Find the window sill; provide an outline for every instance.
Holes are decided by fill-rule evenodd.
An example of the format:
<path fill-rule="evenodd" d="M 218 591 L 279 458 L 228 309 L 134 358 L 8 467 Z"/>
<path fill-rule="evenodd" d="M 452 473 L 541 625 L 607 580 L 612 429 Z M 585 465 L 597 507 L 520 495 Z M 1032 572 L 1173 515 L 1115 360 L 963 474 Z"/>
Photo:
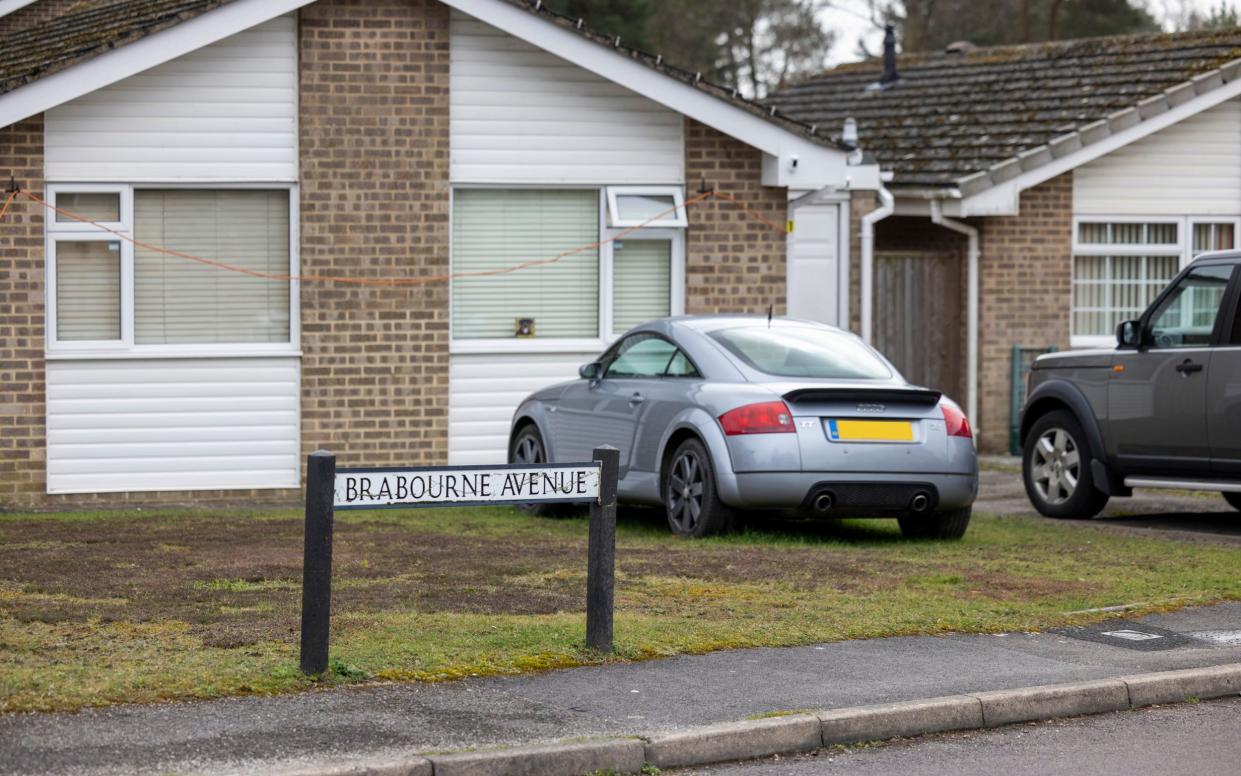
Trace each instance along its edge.
<path fill-rule="evenodd" d="M 45 352 L 45 361 L 121 360 L 193 359 L 260 358 L 299 358 L 303 355 L 301 349 L 257 349 L 221 346 L 212 348 L 193 349 L 179 348 L 175 349 L 89 350 L 57 350 Z"/>

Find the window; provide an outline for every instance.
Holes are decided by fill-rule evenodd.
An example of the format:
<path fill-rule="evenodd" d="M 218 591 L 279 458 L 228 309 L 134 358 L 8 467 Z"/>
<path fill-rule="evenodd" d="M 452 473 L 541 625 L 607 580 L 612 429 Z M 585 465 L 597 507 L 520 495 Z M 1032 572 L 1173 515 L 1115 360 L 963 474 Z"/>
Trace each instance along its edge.
<path fill-rule="evenodd" d="M 510 189 L 460 188 L 454 191 L 452 266 L 452 332 L 455 352 L 483 352 L 493 348 L 573 347 L 590 350 L 642 322 L 682 311 L 684 235 L 682 229 L 607 227 L 606 193 L 598 189 Z M 670 196 L 669 205 L 680 200 L 679 188 L 661 187 L 660 196 Z"/>
<path fill-rule="evenodd" d="M 696 377 L 700 375 L 690 360 L 671 342 L 657 335 L 648 333 L 639 333 L 623 339 L 607 358 L 606 377 L 617 378 Z"/>
<path fill-rule="evenodd" d="M 618 349 L 616 356 L 609 365 L 606 373 L 607 377 L 627 377 L 631 378 L 654 377 L 664 374 L 677 349 L 674 344 L 657 336 L 638 334 L 624 340 Z"/>
<path fill-rule="evenodd" d="M 826 329 L 781 326 L 774 328 L 762 326 L 724 329 L 710 332 L 709 336 L 751 367 L 769 375 L 789 377 L 865 379 L 885 379 L 891 377 L 891 370 L 874 352 L 853 335 Z"/>
<path fill-rule="evenodd" d="M 671 308 L 672 260 L 672 245 L 670 240 L 626 239 L 613 242 L 613 332 L 618 334 L 654 318 L 668 315 Z"/>
<path fill-rule="evenodd" d="M 49 189 L 54 203 L 64 211 L 48 222 L 49 262 L 49 349 L 126 350 L 149 347 L 284 345 L 292 344 L 291 255 L 291 194 L 290 190 L 150 188 L 122 186 L 62 186 Z M 153 249 L 163 248 L 264 275 L 276 275 L 274 279 L 239 272 Z M 121 234 L 112 234 L 67 213 L 102 224 Z"/>
<path fill-rule="evenodd" d="M 688 224 L 682 193 L 680 187 L 608 187 L 607 192 L 609 223 L 612 227 L 684 227 Z"/>
<path fill-rule="evenodd" d="M 1071 329 L 1073 344 L 1077 346 L 1111 345 L 1114 341 L 1115 331 L 1121 321 L 1138 318 L 1173 277 L 1195 256 L 1205 251 L 1235 248 L 1237 232 L 1241 219 L 1193 218 L 1138 219 L 1121 217 L 1075 220 Z"/>
<path fill-rule="evenodd" d="M 1078 224 L 1073 266 L 1072 335 L 1079 344 L 1082 338 L 1112 338 L 1119 322 L 1137 318 L 1180 269 L 1182 256 L 1180 224 L 1176 222 L 1082 222 Z"/>
<path fill-rule="evenodd" d="M 138 246 L 135 250 L 135 343 L 142 344 L 289 342 L 289 290 L 287 281 L 266 280 Z M 252 190 L 169 190 L 137 190 L 134 195 L 135 235 L 138 241 L 265 274 L 287 275 L 289 264 L 289 200 L 287 192 Z"/>
<path fill-rule="evenodd" d="M 1206 266 L 1194 270 L 1180 280 L 1176 287 L 1161 302 L 1151 316 L 1148 328 L 1149 345 L 1154 348 L 1179 348 L 1208 346 L 1232 271 L 1232 266 Z"/>
<path fill-rule="evenodd" d="M 62 341 L 119 341 L 121 337 L 121 247 L 119 242 L 96 240 L 65 240 L 56 245 L 56 288 L 57 334 Z"/>

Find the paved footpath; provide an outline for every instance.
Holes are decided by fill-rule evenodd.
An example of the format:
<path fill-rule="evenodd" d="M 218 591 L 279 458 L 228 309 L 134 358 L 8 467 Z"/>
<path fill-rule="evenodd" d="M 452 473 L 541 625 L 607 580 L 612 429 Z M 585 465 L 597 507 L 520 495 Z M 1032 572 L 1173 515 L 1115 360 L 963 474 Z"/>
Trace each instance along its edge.
<path fill-rule="evenodd" d="M 1241 662 L 1241 604 L 1223 604 L 1074 631 L 1072 635 L 1058 633 L 892 638 L 793 648 L 738 650 L 633 664 L 580 668 L 512 678 L 487 678 L 435 685 L 394 685 L 285 696 L 108 708 L 72 714 L 0 716 L 0 773 L 99 774 L 210 773 L 270 773 L 273 769 L 391 758 L 414 753 L 602 735 L 651 734 L 778 711 L 835 708 Z M 1125 638 L 1102 633 L 1135 630 Z"/>

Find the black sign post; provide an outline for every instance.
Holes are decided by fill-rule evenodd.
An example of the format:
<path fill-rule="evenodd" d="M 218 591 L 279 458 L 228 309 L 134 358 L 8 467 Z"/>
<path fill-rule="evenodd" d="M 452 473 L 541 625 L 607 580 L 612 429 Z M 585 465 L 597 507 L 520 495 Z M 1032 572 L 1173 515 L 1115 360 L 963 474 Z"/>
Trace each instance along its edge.
<path fill-rule="evenodd" d="M 328 655 L 331 589 L 334 501 L 334 487 L 336 460 L 333 454 L 321 450 L 310 454 L 307 463 L 307 491 L 306 495 L 300 664 L 302 672 L 308 674 L 320 674 L 328 668 Z"/>
<path fill-rule="evenodd" d="M 333 518 L 335 510 L 426 507 L 445 507 L 508 503 L 590 503 L 589 539 L 587 565 L 587 646 L 608 653 L 613 647 L 616 512 L 619 451 L 611 446 L 596 447 L 591 463 L 517 464 L 502 466 L 336 468 L 336 457 L 328 451 L 318 451 L 308 456 L 300 665 L 305 674 L 320 674 L 328 668 Z"/>
<path fill-rule="evenodd" d="M 588 544 L 586 629 L 586 642 L 588 647 L 604 652 L 611 652 L 613 648 L 613 635 L 617 478 L 619 462 L 619 450 L 611 445 L 594 448 L 592 459 L 600 463 L 601 471 L 599 499 L 590 505 Z"/>

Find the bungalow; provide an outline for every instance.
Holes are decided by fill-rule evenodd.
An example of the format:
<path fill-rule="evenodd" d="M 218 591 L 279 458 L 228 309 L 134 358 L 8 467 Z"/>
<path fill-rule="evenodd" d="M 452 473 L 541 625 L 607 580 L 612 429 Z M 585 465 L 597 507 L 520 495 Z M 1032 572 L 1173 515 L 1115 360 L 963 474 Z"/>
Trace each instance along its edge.
<path fill-rule="evenodd" d="M 1012 348 L 1113 346 L 1118 323 L 1136 317 L 1183 265 L 1201 251 L 1235 247 L 1241 219 L 1241 28 L 984 48 L 955 43 L 944 52 L 896 56 L 890 44 L 886 61 L 843 66 L 775 94 L 769 105 L 797 119 L 830 126 L 855 117 L 862 144 L 892 176 L 882 191 L 854 193 L 850 215 L 862 223 L 860 249 L 853 252 L 851 321 L 912 379 L 967 397 L 983 451 L 1007 450 L 1013 385 Z"/>
<path fill-rule="evenodd" d="M 323 446 L 356 466 L 502 461 L 511 411 L 526 392 L 568 376 L 629 325 L 660 314 L 767 310 L 846 325 L 857 307 L 850 295 L 855 192 L 881 188 L 874 161 L 837 137 L 845 121 L 799 121 L 590 31 L 586 25 L 522 0 L 2 0 L 0 11 L 0 172 L 9 189 L 0 221 L 0 508 L 210 500 L 288 500 L 296 495 L 305 453 Z"/>

